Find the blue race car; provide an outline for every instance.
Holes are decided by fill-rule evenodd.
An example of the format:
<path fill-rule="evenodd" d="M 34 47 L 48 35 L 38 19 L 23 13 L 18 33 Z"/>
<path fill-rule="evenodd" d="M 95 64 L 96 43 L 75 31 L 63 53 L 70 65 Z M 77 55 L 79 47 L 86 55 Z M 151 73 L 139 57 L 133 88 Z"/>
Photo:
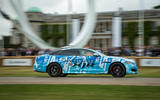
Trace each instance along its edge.
<path fill-rule="evenodd" d="M 130 59 L 119 57 L 117 57 L 107 56 L 97 51 L 90 49 L 79 48 L 75 48 L 73 49 L 64 49 L 56 51 L 55 51 L 51 54 L 42 55 L 35 58 L 34 70 L 38 72 L 47 72 L 51 77 L 55 77 L 64 76 L 68 74 L 78 74 L 82 73 L 91 74 L 110 74 L 114 77 L 123 77 L 127 74 L 137 74 L 137 69 L 136 62 Z"/>

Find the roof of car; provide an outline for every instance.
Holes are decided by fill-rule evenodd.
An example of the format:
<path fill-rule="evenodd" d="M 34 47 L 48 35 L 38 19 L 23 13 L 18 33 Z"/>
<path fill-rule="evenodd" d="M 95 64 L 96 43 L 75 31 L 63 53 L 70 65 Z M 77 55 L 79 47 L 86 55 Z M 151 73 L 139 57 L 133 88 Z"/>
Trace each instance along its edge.
<path fill-rule="evenodd" d="M 92 49 L 84 48 L 64 48 L 59 50 L 65 50 L 78 49 L 82 49 L 86 50 L 90 50 Z"/>

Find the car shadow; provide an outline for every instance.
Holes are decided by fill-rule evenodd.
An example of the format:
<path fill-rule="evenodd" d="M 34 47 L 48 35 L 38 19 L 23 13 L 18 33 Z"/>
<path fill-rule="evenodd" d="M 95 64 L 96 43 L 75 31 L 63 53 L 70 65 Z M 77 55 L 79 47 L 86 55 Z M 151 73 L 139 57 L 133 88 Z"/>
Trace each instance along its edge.
<path fill-rule="evenodd" d="M 43 76 L 33 76 L 36 78 L 67 78 L 65 79 L 70 78 L 138 78 L 138 75 L 137 77 L 133 76 L 135 77 L 131 76 L 121 77 L 119 77 L 105 76 L 78 76 L 74 75 L 76 76 L 69 76 L 61 77 L 57 77 Z"/>

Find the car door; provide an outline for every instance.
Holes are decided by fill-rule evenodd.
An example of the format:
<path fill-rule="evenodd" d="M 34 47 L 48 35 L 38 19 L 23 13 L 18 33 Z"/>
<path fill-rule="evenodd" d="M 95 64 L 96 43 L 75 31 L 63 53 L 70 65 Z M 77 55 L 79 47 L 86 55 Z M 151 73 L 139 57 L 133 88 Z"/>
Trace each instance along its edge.
<path fill-rule="evenodd" d="M 102 57 L 99 55 L 95 56 L 95 54 L 94 56 L 95 52 L 85 49 L 81 49 L 80 51 L 80 55 L 82 56 L 83 61 L 81 65 L 81 72 L 86 73 L 99 73 L 104 72 L 104 65 L 101 65 L 100 63 L 103 57 Z"/>
<path fill-rule="evenodd" d="M 61 66 L 62 68 L 64 73 L 80 73 L 81 69 L 82 58 L 83 57 L 79 56 L 79 51 L 75 49 L 71 49 L 67 50 L 63 50 L 59 53 L 60 57 L 59 60 L 60 58 Z"/>

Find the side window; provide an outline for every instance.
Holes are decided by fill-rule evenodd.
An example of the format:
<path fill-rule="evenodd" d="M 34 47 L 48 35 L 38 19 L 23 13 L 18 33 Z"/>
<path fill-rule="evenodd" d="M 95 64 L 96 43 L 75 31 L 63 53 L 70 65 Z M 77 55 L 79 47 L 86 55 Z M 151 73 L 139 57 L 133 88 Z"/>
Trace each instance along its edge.
<path fill-rule="evenodd" d="M 61 50 L 63 51 L 59 52 L 59 55 L 66 55 L 79 56 L 80 54 L 78 50 Z"/>
<path fill-rule="evenodd" d="M 49 54 L 51 55 L 58 55 L 60 51 L 54 51 Z"/>
<path fill-rule="evenodd" d="M 89 50 L 80 50 L 80 55 L 83 56 L 93 56 L 94 52 Z"/>

